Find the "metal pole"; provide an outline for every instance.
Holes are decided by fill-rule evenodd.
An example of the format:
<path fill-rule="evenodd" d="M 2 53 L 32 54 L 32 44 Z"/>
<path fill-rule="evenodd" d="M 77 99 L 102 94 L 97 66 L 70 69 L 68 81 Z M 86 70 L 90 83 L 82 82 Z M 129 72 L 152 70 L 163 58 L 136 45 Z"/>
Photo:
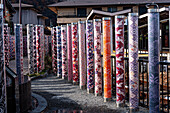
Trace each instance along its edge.
<path fill-rule="evenodd" d="M 79 62 L 80 76 L 80 89 L 85 89 L 86 83 L 86 61 L 85 46 L 85 38 L 86 40 L 85 35 L 85 21 L 80 21 L 78 22 L 79 36 Z"/>
<path fill-rule="evenodd" d="M 62 50 L 61 45 L 62 47 L 61 42 L 61 27 L 59 26 L 57 26 L 56 29 L 57 43 L 57 75 L 58 77 L 62 77 Z"/>
<path fill-rule="evenodd" d="M 159 9 L 148 9 L 148 36 L 149 54 L 149 109 L 150 113 L 159 113 L 160 109 L 159 108 L 160 106 L 159 96 L 160 98 L 159 93 L 160 90 L 159 85 L 159 63 L 160 59 L 159 56 L 160 54 L 159 47 L 160 29 Z"/>
<path fill-rule="evenodd" d="M 68 82 L 71 82 L 72 80 L 73 75 L 72 62 L 72 37 L 71 33 L 72 35 L 71 28 L 71 24 L 67 24 L 67 53 L 68 57 L 67 55 L 68 65 Z"/>
<path fill-rule="evenodd" d="M 78 63 L 78 33 L 77 29 L 78 31 L 78 27 L 77 23 L 72 23 L 72 55 L 73 69 L 73 83 L 74 85 L 78 85 L 79 76 Z"/>
<path fill-rule="evenodd" d="M 130 109 L 133 113 L 133 111 L 138 111 L 139 107 L 138 102 L 139 104 L 139 90 L 138 92 L 139 85 L 138 80 L 139 82 L 138 67 L 138 13 L 129 13 L 128 20 L 128 25 L 129 31 L 128 29 L 129 45 L 129 95 L 130 93 L 129 98 Z"/>
<path fill-rule="evenodd" d="M 116 100 L 117 107 L 124 107 L 125 101 L 125 91 L 124 76 L 124 16 L 115 16 L 115 32 L 116 48 L 116 96 L 117 102 Z"/>
<path fill-rule="evenodd" d="M 111 91 L 112 93 L 111 89 L 112 85 L 111 82 L 112 84 L 111 79 L 111 37 L 110 39 L 111 35 L 111 18 L 109 17 L 103 17 L 103 59 L 104 67 L 103 65 L 104 69 L 104 102 L 110 101 L 111 99 Z"/>
<path fill-rule="evenodd" d="M 93 46 L 93 21 L 91 20 L 87 20 L 86 23 L 86 42 L 87 58 L 87 93 L 93 93 L 94 91 L 94 68 L 93 55 L 94 57 L 93 51 L 94 47 Z"/>
<path fill-rule="evenodd" d="M 22 24 L 22 13 L 21 4 L 21 0 L 19 0 L 19 24 Z"/>
<path fill-rule="evenodd" d="M 66 37 L 67 39 L 66 32 L 67 28 L 66 25 L 62 25 L 61 28 L 61 33 L 62 47 L 62 79 L 65 79 L 67 76 L 67 42 Z"/>
<path fill-rule="evenodd" d="M 101 62 L 101 19 L 94 19 L 94 54 L 95 68 L 94 67 L 95 73 L 95 96 L 101 96 L 102 94 L 102 70 L 101 65 L 102 67 Z"/>

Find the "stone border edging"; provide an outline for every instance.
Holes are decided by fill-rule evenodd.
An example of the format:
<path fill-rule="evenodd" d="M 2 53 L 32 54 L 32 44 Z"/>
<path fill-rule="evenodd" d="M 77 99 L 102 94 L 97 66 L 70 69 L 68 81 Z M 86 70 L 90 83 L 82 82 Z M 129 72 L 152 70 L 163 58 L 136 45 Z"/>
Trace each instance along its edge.
<path fill-rule="evenodd" d="M 43 74 L 38 76 L 32 77 L 31 76 L 31 81 L 34 80 L 39 79 L 37 78 L 42 78 L 48 75 L 48 73 L 46 72 Z"/>
<path fill-rule="evenodd" d="M 32 98 L 33 96 L 36 100 L 37 98 L 38 104 L 38 106 L 32 111 L 29 113 L 40 113 L 44 111 L 47 107 L 47 102 L 45 98 L 37 94 L 33 93 L 32 94 Z"/>

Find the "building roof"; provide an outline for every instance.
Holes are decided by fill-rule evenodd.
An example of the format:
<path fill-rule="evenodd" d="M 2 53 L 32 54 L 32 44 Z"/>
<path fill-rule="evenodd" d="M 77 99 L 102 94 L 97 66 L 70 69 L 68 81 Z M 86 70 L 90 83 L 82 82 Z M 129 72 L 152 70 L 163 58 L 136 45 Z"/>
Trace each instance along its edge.
<path fill-rule="evenodd" d="M 117 15 L 126 14 L 131 12 L 131 9 L 129 9 L 121 11 L 110 13 L 112 12 L 108 12 L 96 10 L 93 9 L 90 13 L 87 18 L 87 20 L 91 18 L 95 15 L 109 16 L 111 17 Z"/>
<path fill-rule="evenodd" d="M 34 8 L 34 6 L 33 5 L 25 4 L 24 5 L 22 2 L 21 7 L 26 8 Z M 18 8 L 19 7 L 19 3 L 12 3 L 12 5 L 14 8 Z"/>
<path fill-rule="evenodd" d="M 37 14 L 37 17 L 42 17 L 40 18 L 48 19 L 48 17 L 47 17 L 42 14 Z"/>
<path fill-rule="evenodd" d="M 24 8 L 28 8 L 32 10 L 33 10 L 38 13 L 39 11 L 36 9 L 35 9 L 33 5 L 21 3 L 21 7 Z M 12 3 L 12 6 L 17 10 L 19 7 L 19 3 Z"/>
<path fill-rule="evenodd" d="M 140 4 L 155 3 L 170 3 L 170 0 L 66 0 L 68 1 L 58 2 L 55 3 L 47 6 L 52 7 L 65 7 L 80 6 L 94 6 L 103 5 L 101 6 L 108 5 L 117 5 L 132 4 Z"/>
<path fill-rule="evenodd" d="M 9 13 L 16 13 L 15 9 L 13 7 L 9 1 L 10 0 L 5 0 L 5 4 L 9 11 Z M 1 4 L 1 0 L 0 2 Z"/>

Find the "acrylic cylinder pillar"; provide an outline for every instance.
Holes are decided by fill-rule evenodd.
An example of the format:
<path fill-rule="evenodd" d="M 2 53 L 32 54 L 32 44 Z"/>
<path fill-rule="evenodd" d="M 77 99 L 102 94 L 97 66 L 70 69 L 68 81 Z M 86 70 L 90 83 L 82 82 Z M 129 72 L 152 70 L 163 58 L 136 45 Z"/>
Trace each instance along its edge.
<path fill-rule="evenodd" d="M 28 57 L 28 70 L 29 74 L 33 74 L 34 72 L 34 65 L 33 52 L 33 25 L 32 24 L 28 24 L 27 27 L 27 43 Z"/>
<path fill-rule="evenodd" d="M 94 47 L 94 41 L 93 43 L 94 38 L 93 33 L 93 21 L 91 20 L 87 20 L 86 23 L 86 42 L 87 58 L 87 93 L 93 93 L 94 91 L 94 63 L 93 65 L 94 61 L 93 60 L 94 55 L 93 51 L 94 49 L 93 45 Z"/>
<path fill-rule="evenodd" d="M 24 82 L 23 67 L 23 44 L 22 29 L 22 25 L 20 24 L 15 24 L 15 51 L 16 65 L 16 70 L 18 77 L 19 84 L 25 83 Z"/>
<path fill-rule="evenodd" d="M 67 24 L 67 55 L 68 65 L 67 70 L 68 68 L 68 82 L 72 82 L 73 73 L 72 64 L 72 37 L 71 24 Z"/>
<path fill-rule="evenodd" d="M 139 83 L 138 67 L 138 13 L 129 13 L 128 20 L 128 29 L 129 27 L 128 33 L 129 37 L 128 35 L 129 41 L 129 104 L 130 110 L 135 111 L 137 111 L 139 106 L 138 104 L 139 102 L 139 85 L 138 81 Z"/>
<path fill-rule="evenodd" d="M 56 27 L 53 27 L 52 30 L 52 68 L 54 73 L 57 74 L 57 38 L 56 35 L 57 37 L 56 32 Z"/>
<path fill-rule="evenodd" d="M 111 31 L 112 33 L 111 28 L 111 18 L 109 17 L 103 17 L 103 60 L 104 66 L 103 64 L 104 72 L 104 102 L 112 100 L 111 99 L 111 91 L 112 93 L 111 88 L 111 79 L 112 81 L 111 76 Z"/>
<path fill-rule="evenodd" d="M 149 112 L 152 113 L 159 113 L 159 95 L 159 63 L 159 50 L 160 52 L 159 45 L 159 41 L 160 35 L 159 31 L 160 29 L 159 10 L 157 9 L 148 9 L 148 36 L 149 54 Z"/>
<path fill-rule="evenodd" d="M 67 34 L 66 33 L 67 29 L 65 28 L 68 28 L 64 25 L 62 25 L 61 28 L 61 33 L 62 47 L 62 79 L 68 78 L 67 77 Z"/>
<path fill-rule="evenodd" d="M 41 53 L 41 42 L 40 44 L 41 36 L 41 26 L 40 25 L 36 25 L 36 51 L 37 65 L 37 72 L 38 74 L 41 70 L 42 69 L 41 64 L 41 56 L 42 58 Z"/>
<path fill-rule="evenodd" d="M 80 75 L 80 81 L 79 86 L 80 84 L 80 89 L 85 89 L 86 81 L 86 61 L 85 46 L 85 21 L 80 21 L 78 22 L 79 34 L 79 65 L 80 73 L 79 71 Z"/>
<path fill-rule="evenodd" d="M 37 73 L 37 59 L 36 55 L 37 57 L 36 44 L 36 27 L 34 25 L 32 29 L 33 29 L 33 63 L 34 67 L 33 65 L 34 69 L 34 73 Z"/>
<path fill-rule="evenodd" d="M 115 34 L 116 50 L 116 99 L 117 99 L 116 101 L 117 107 L 123 107 L 125 103 L 125 86 L 124 81 L 125 83 L 124 78 L 124 16 L 115 16 Z"/>
<path fill-rule="evenodd" d="M 8 28 L 8 24 L 4 24 L 3 30 L 4 44 L 4 50 L 5 64 L 7 66 L 9 66 L 9 35 Z"/>
<path fill-rule="evenodd" d="M 94 19 L 94 55 L 95 69 L 94 67 L 95 73 L 95 96 L 103 95 L 102 94 L 102 77 L 101 62 L 101 19 Z"/>
<path fill-rule="evenodd" d="M 78 67 L 79 69 L 78 64 L 78 24 L 76 23 L 72 23 L 72 55 L 73 69 L 73 84 L 74 84 L 78 85 L 79 77 L 79 72 Z"/>
<path fill-rule="evenodd" d="M 0 29 L 1 27 L 0 32 L 0 111 L 3 113 L 7 113 L 7 101 L 6 86 L 6 77 L 5 72 L 4 57 L 4 44 L 3 40 L 4 42 L 3 37 L 3 6 L 1 3 L 0 8 L 0 18 L 1 16 L 0 23 Z"/>
<path fill-rule="evenodd" d="M 59 26 L 56 27 L 57 43 L 57 75 L 58 77 L 62 77 L 62 48 L 61 45 L 62 47 L 61 42 L 61 27 Z"/>

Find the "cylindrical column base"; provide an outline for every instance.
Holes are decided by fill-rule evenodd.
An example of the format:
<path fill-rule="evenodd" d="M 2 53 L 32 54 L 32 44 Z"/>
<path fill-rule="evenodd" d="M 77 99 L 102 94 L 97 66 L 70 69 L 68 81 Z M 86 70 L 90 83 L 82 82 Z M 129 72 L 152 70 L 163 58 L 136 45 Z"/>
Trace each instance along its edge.
<path fill-rule="evenodd" d="M 104 98 L 104 102 L 108 102 L 111 101 L 111 98 Z"/>
<path fill-rule="evenodd" d="M 73 82 L 73 85 L 79 85 L 79 83 L 77 82 Z"/>
<path fill-rule="evenodd" d="M 86 86 L 84 85 L 79 87 L 81 88 L 80 89 L 84 90 L 85 88 L 86 90 Z"/>
<path fill-rule="evenodd" d="M 125 107 L 125 103 L 116 103 L 117 107 Z"/>
<path fill-rule="evenodd" d="M 69 77 L 64 77 L 62 76 L 63 81 L 64 80 L 67 80 L 68 78 Z"/>
<path fill-rule="evenodd" d="M 87 89 L 87 93 L 90 94 L 90 93 L 94 93 L 94 90 L 92 89 Z"/>
<path fill-rule="evenodd" d="M 102 93 L 96 93 L 95 96 L 102 96 Z"/>
<path fill-rule="evenodd" d="M 73 81 L 72 80 L 68 80 L 68 83 L 73 83 Z"/>
<path fill-rule="evenodd" d="M 130 108 L 130 113 L 134 113 L 139 111 L 139 108 L 134 109 Z"/>

